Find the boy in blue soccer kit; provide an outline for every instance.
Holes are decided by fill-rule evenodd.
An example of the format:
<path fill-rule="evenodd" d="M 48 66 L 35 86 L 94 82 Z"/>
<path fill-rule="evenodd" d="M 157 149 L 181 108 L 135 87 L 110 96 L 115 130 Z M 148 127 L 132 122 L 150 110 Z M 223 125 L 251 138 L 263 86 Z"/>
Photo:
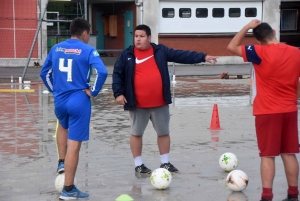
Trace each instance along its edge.
<path fill-rule="evenodd" d="M 98 95 L 107 77 L 107 71 L 97 51 L 92 47 L 86 44 L 90 37 L 90 25 L 85 19 L 77 18 L 72 21 L 70 26 L 71 38 L 52 47 L 46 59 L 41 71 L 40 75 L 48 90 L 53 93 L 54 98 L 55 114 L 60 124 L 62 132 L 57 137 L 58 147 L 64 147 L 67 142 L 67 148 L 65 151 L 65 158 L 62 162 L 62 168 L 65 172 L 65 179 L 64 188 L 61 194 L 60 198 L 65 200 L 85 198 L 89 197 L 89 194 L 79 191 L 74 185 L 74 180 L 79 158 L 79 152 L 82 141 L 89 140 L 89 128 L 91 113 L 91 103 L 90 99 Z M 96 72 L 96 77 L 94 85 L 90 89 L 90 67 L 94 68 Z"/>

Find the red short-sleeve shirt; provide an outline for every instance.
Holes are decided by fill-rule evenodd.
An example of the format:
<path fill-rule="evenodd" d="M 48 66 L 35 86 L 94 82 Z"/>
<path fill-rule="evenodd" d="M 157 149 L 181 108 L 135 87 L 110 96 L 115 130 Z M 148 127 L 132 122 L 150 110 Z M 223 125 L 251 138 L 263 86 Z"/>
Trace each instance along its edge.
<path fill-rule="evenodd" d="M 280 43 L 277 44 L 263 45 L 258 45 L 242 46 L 242 54 L 244 61 L 252 62 L 254 67 L 255 72 L 257 93 L 253 103 L 253 115 L 265 114 L 282 113 L 297 111 L 297 90 L 300 73 L 300 50 L 295 47 Z"/>
<path fill-rule="evenodd" d="M 142 108 L 146 108 L 157 107 L 162 106 L 167 104 L 164 99 L 163 92 L 162 78 L 154 57 L 154 50 L 152 46 L 147 50 L 141 51 L 134 47 L 134 52 L 136 59 L 136 63 L 134 75 L 134 87 L 136 102 L 137 107 Z"/>

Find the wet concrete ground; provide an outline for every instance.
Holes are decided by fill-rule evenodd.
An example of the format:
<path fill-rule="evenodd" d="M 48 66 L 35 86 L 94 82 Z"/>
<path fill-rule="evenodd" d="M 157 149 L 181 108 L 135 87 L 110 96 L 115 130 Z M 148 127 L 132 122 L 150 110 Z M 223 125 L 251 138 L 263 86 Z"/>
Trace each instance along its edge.
<path fill-rule="evenodd" d="M 123 111 L 122 106 L 116 105 L 111 91 L 111 77 L 109 77 L 101 93 L 93 102 L 93 111 L 91 124 L 90 141 L 83 143 L 76 178 L 78 188 L 91 194 L 90 200 L 97 201 L 113 201 L 122 194 L 127 194 L 137 201 L 200 201 L 205 200 L 228 201 L 259 201 L 261 190 L 258 153 L 254 127 L 254 118 L 252 114 L 252 108 L 249 104 L 249 78 L 222 80 L 217 77 L 194 77 L 180 77 L 176 79 L 177 83 L 172 89 L 174 103 L 170 105 L 171 117 L 170 127 L 171 131 L 171 144 L 170 161 L 179 169 L 180 173 L 174 174 L 172 183 L 167 190 L 157 190 L 152 187 L 149 178 L 137 178 L 134 173 L 134 164 L 129 146 L 130 128 L 128 117 L 128 112 Z M 0 109 L 2 113 L 0 120 L 0 200 L 15 201 L 43 200 L 47 201 L 58 200 L 59 195 L 54 188 L 55 173 L 57 166 L 57 156 L 54 136 L 56 119 L 53 113 L 53 97 L 42 93 L 45 89 L 42 84 L 33 84 L 30 89 L 35 89 L 35 93 L 0 93 L 1 100 Z M 233 152 L 238 158 L 239 162 L 238 169 L 242 170 L 249 176 L 249 185 L 243 192 L 234 193 L 224 184 L 227 174 L 218 165 L 219 157 L 225 152 Z M 153 170 L 159 167 L 160 163 L 155 132 L 150 122 L 144 135 L 143 160 L 146 165 Z M 282 161 L 278 157 L 276 161 L 277 166 L 274 187 L 274 201 L 279 201 L 286 197 L 287 186 Z M 213 104 L 218 104 L 220 122 L 223 129 L 219 131 L 212 131 L 208 129 L 211 120 Z M 12 86 L 3 84 L 0 88 L 9 88 Z M 13 85 L 14 89 L 19 85 Z"/>

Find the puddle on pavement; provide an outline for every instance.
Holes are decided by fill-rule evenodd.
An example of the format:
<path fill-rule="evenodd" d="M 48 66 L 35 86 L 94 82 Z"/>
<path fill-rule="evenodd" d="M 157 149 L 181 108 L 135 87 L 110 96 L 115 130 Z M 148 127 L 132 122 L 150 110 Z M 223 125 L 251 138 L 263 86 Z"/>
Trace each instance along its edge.
<path fill-rule="evenodd" d="M 42 178 L 53 177 L 57 159 L 54 135 L 56 126 L 56 120 L 53 110 L 53 98 L 51 94 L 43 94 L 45 87 L 41 84 L 32 84 L 30 88 L 36 90 L 31 93 L 18 92 L 8 93 L 0 93 L 1 100 L 0 109 L 1 113 L 0 120 L 0 164 L 2 168 L 2 174 L 7 183 L 0 185 L 0 198 L 4 191 L 17 192 L 11 188 L 17 180 L 11 181 L 3 173 L 7 171 L 18 174 L 36 167 L 42 168 L 32 174 L 32 178 L 25 177 L 33 183 L 40 173 L 45 174 Z M 128 118 L 128 112 L 123 110 L 122 106 L 117 105 L 112 94 L 111 85 L 107 84 L 96 99 L 92 99 L 93 105 L 90 134 L 90 141 L 82 144 L 82 167 L 78 167 L 79 171 L 84 171 L 91 178 L 80 181 L 87 186 L 94 186 L 106 188 L 117 183 L 108 179 L 114 177 L 121 179 L 127 177 L 128 181 L 118 181 L 118 185 L 130 188 L 129 192 L 133 193 L 137 200 L 180 200 L 188 199 L 188 197 L 183 197 L 182 193 L 178 193 L 173 190 L 163 191 L 153 191 L 148 181 L 141 180 L 142 189 L 135 187 L 136 179 L 131 177 L 133 172 L 125 173 L 116 167 L 109 171 L 104 172 L 112 160 L 120 161 L 116 166 L 130 166 L 133 170 L 129 146 L 130 126 Z M 182 109 L 194 106 L 212 109 L 213 103 L 218 103 L 220 107 L 249 106 L 249 79 L 235 80 L 226 80 L 195 77 L 179 77 L 176 84 L 172 86 L 173 103 L 171 107 Z M 210 150 L 216 150 L 219 142 L 219 133 L 211 133 L 206 140 L 192 142 L 186 145 L 182 144 L 174 145 L 174 154 L 180 154 L 183 147 L 183 154 L 202 146 L 201 153 Z M 42 183 L 38 192 L 30 192 L 30 194 L 42 194 L 51 197 L 46 199 L 51 200 L 58 195 L 53 195 L 53 189 L 46 183 Z M 157 153 L 155 142 L 146 142 L 145 148 Z M 101 198 L 111 200 L 112 193 L 115 197 L 113 189 L 106 192 Z M 26 188 L 18 193 L 25 194 L 25 189 L 30 188 L 22 181 L 15 187 Z M 218 180 L 219 176 L 211 176 L 208 182 L 214 182 Z M 194 192 L 190 183 L 185 184 L 190 186 L 184 193 Z M 0 88 L 11 88 L 11 86 L 2 84 Z M 97 181 L 91 181 L 98 176 L 104 177 Z M 174 187 L 181 185 L 173 183 Z M 6 192 L 3 198 L 8 198 Z M 98 187 L 93 193 L 97 194 Z M 238 147 L 239 142 L 234 141 Z M 189 179 L 194 179 L 192 174 Z M 158 161 L 152 161 L 155 165 Z M 130 162 L 126 159 L 123 158 L 130 158 Z M 55 164 L 51 166 L 47 163 Z M 183 179 L 179 177 L 174 179 Z"/>

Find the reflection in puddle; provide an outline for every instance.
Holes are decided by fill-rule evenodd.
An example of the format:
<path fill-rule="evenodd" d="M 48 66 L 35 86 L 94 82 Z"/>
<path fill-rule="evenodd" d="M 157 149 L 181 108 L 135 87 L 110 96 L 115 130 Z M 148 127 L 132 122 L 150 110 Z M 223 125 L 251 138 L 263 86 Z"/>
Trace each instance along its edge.
<path fill-rule="evenodd" d="M 248 201 L 248 199 L 246 195 L 242 192 L 232 192 L 232 193 L 228 195 L 227 200 L 228 201 Z"/>

